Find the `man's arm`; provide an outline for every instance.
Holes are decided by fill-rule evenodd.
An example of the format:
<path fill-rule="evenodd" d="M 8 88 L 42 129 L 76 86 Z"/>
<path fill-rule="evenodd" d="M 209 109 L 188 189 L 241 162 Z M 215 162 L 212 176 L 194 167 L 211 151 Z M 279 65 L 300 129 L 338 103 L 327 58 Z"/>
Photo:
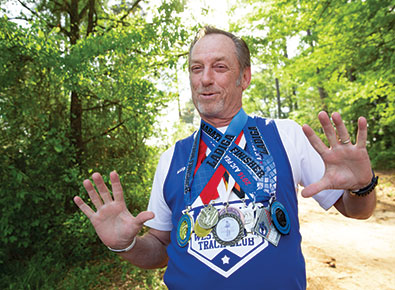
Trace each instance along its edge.
<path fill-rule="evenodd" d="M 358 219 L 366 219 L 370 217 L 373 213 L 376 205 L 376 194 L 374 190 L 366 196 L 362 197 L 351 195 L 349 191 L 345 191 L 344 193 L 338 200 L 334 205 L 337 210 L 345 216 Z"/>
<path fill-rule="evenodd" d="M 168 244 L 170 243 L 170 232 L 166 231 L 162 231 L 151 229 L 142 237 L 137 237 L 136 243 L 134 247 L 129 251 L 118 254 L 124 259 L 141 268 L 148 269 L 152 269 L 165 267 L 167 264 L 168 258 L 166 249 Z"/>

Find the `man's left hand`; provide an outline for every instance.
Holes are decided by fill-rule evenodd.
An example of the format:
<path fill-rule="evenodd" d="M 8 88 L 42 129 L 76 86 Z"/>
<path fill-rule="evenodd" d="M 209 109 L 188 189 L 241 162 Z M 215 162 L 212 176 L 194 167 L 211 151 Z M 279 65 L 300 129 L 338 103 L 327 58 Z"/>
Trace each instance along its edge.
<path fill-rule="evenodd" d="M 307 125 L 303 125 L 303 130 L 308 139 L 311 144 L 320 155 L 324 162 L 325 166 L 325 173 L 321 180 L 304 188 L 301 195 L 305 197 L 310 197 L 325 189 L 334 189 L 357 190 L 366 186 L 370 183 L 373 175 L 370 161 L 366 147 L 367 133 L 367 120 L 363 117 L 358 118 L 358 131 L 355 145 L 350 140 L 350 136 L 343 122 L 339 113 L 332 113 L 332 119 L 335 126 L 333 126 L 327 113 L 322 111 L 318 116 L 320 122 L 329 143 L 329 149 L 315 133 L 311 127 Z"/>

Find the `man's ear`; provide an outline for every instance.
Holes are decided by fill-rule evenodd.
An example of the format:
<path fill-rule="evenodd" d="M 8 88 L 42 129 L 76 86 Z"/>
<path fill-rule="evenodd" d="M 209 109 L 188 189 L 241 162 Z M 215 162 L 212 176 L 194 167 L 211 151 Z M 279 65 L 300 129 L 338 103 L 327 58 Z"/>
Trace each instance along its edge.
<path fill-rule="evenodd" d="M 243 91 L 248 88 L 249 84 L 250 86 L 251 76 L 251 67 L 246 67 L 244 70 L 242 77 L 242 81 L 241 83 Z"/>

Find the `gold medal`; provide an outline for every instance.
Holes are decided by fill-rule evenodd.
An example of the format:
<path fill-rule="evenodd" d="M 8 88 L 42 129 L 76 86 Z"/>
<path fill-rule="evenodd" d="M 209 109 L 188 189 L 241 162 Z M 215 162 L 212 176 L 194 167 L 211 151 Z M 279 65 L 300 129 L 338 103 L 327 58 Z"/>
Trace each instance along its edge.
<path fill-rule="evenodd" d="M 177 235 L 177 242 L 180 247 L 185 247 L 188 243 L 191 236 L 192 230 L 193 219 L 192 218 L 188 213 L 184 213 L 181 217 L 178 223 L 176 237 Z"/>
<path fill-rule="evenodd" d="M 202 237 L 202 238 L 206 236 L 211 232 L 211 228 L 209 229 L 205 229 L 201 227 L 197 219 L 194 226 L 194 231 L 197 236 Z"/>

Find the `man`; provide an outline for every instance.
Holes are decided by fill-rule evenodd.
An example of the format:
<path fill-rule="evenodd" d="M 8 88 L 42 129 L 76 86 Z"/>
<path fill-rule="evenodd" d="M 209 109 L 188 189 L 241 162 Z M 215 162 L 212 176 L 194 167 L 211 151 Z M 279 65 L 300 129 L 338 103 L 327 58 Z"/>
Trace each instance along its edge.
<path fill-rule="evenodd" d="M 169 289 L 240 289 L 252 287 L 260 289 L 304 289 L 306 285 L 304 258 L 301 252 L 296 193 L 297 183 L 305 186 L 302 196 L 313 197 L 327 210 L 333 205 L 345 216 L 364 219 L 371 215 L 375 207 L 376 198 L 374 189 L 377 179 L 373 174 L 366 149 L 367 127 L 366 119 L 361 117 L 358 122 L 358 135 L 356 145 L 351 144 L 349 135 L 338 113 L 331 115 L 336 128 L 332 126 L 328 115 L 322 111 L 318 116 L 330 145 L 329 149 L 306 124 L 301 128 L 290 120 L 273 121 L 247 117 L 242 109 L 242 92 L 249 86 L 251 77 L 249 50 L 244 41 L 227 32 L 206 26 L 199 33 L 191 46 L 189 57 L 189 68 L 192 99 L 202 119 L 201 129 L 195 134 L 178 142 L 163 154 L 158 164 L 148 209 L 134 217 L 126 208 L 118 175 L 114 171 L 111 175 L 113 198 L 99 173 L 94 173 L 92 177 L 98 189 L 99 195 L 89 180 L 84 180 L 84 185 L 97 211 L 95 212 L 78 197 L 73 198 L 75 202 L 91 221 L 102 242 L 125 259 L 142 268 L 154 268 L 168 266 L 164 279 Z M 144 236 L 136 237 L 144 224 L 151 228 Z"/>

